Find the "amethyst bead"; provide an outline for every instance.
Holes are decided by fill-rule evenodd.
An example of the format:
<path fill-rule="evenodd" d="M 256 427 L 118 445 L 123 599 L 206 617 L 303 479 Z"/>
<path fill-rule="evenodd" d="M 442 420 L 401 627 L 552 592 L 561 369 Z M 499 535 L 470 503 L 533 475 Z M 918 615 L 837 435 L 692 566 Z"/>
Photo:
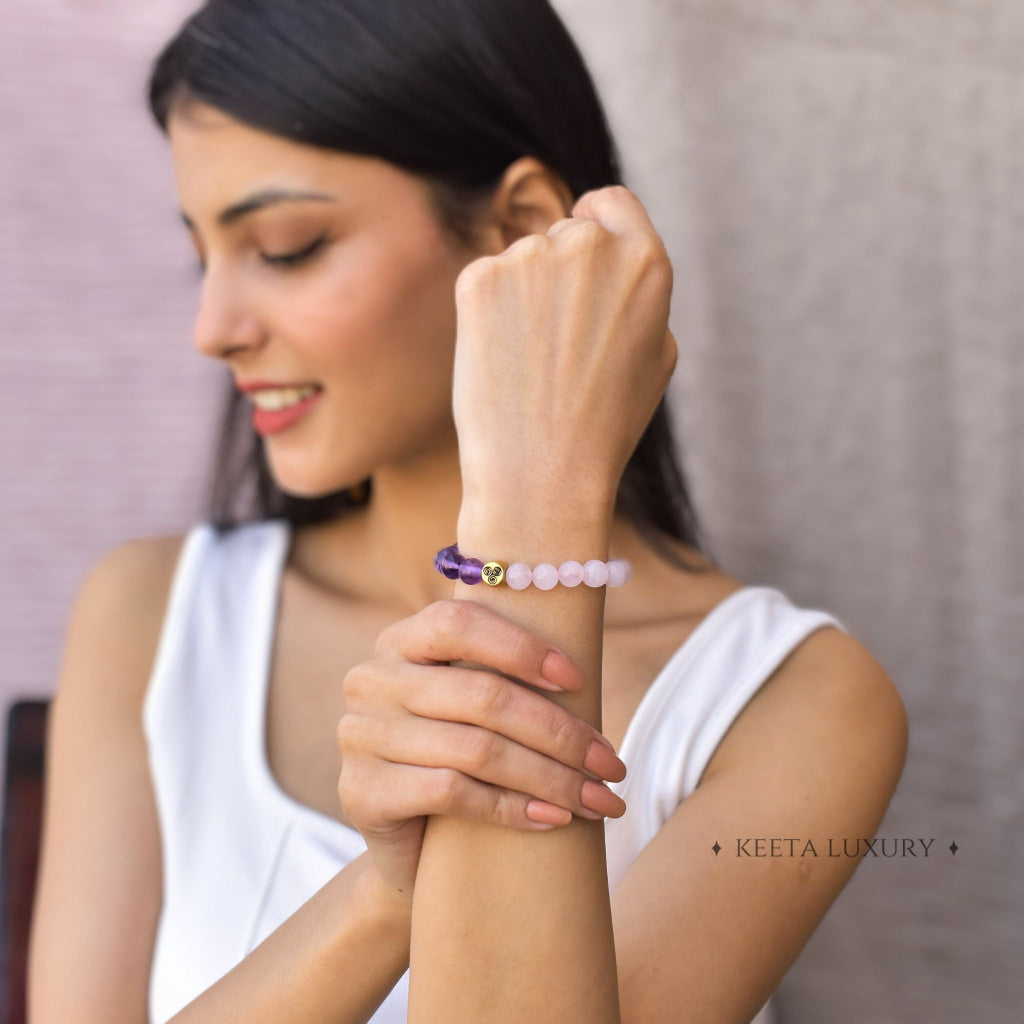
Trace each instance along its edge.
<path fill-rule="evenodd" d="M 459 578 L 459 572 L 463 559 L 461 555 L 449 549 L 448 549 L 441 559 L 440 570 L 445 577 L 451 580 L 455 580 Z"/>
<path fill-rule="evenodd" d="M 462 561 L 458 571 L 458 577 L 462 582 L 470 585 L 474 585 L 480 583 L 482 578 L 482 569 L 483 563 L 480 559 L 473 557 L 465 557 Z"/>

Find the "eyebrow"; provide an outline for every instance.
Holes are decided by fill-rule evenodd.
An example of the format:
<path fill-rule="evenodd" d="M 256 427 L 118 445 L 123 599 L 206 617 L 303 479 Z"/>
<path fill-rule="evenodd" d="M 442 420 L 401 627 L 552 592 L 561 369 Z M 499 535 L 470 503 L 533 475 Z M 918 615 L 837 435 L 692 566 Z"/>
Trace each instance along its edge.
<path fill-rule="evenodd" d="M 226 227 L 246 215 L 262 208 L 282 203 L 315 201 L 320 202 L 337 202 L 336 197 L 322 193 L 270 188 L 257 192 L 243 200 L 224 209 L 217 218 L 219 224 Z M 181 219 L 190 230 L 195 226 L 189 217 L 181 210 Z"/>

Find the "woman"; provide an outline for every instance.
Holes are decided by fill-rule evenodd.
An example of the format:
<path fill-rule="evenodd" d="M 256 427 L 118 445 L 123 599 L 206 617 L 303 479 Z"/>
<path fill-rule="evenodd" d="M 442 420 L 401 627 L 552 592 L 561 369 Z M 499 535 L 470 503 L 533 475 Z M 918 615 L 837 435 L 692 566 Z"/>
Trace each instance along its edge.
<path fill-rule="evenodd" d="M 515 1021 L 768 1021 L 771 993 L 857 865 L 826 856 L 827 837 L 872 836 L 902 772 L 907 724 L 898 694 L 875 659 L 831 616 L 730 576 L 706 552 L 673 451 L 663 395 L 678 355 L 667 325 L 672 273 L 661 241 L 637 198 L 621 187 L 612 143 L 585 65 L 545 0 L 212 1 L 193 16 L 159 56 L 150 84 L 151 107 L 169 138 L 182 214 L 204 270 L 194 343 L 233 374 L 210 517 L 183 537 L 130 541 L 101 560 L 80 588 L 51 719 L 44 839 L 30 966 L 30 1021 Z M 553 588 L 483 583 L 481 562 L 561 566 Z M 242 484 L 255 483 L 255 514 L 239 524 L 232 512 Z M 587 582 L 570 576 L 569 561 L 592 562 Z M 771 838 L 798 839 L 779 857 Z"/>

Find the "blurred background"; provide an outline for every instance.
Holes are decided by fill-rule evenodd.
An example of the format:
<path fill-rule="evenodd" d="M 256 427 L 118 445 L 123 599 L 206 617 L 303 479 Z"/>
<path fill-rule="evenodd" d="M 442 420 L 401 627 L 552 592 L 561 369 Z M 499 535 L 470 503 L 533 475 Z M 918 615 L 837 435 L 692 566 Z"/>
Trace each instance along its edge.
<path fill-rule="evenodd" d="M 828 609 L 871 649 L 897 683 L 910 714 L 910 751 L 903 779 L 877 836 L 934 839 L 928 856 L 864 860 L 774 997 L 784 1023 L 1019 1021 L 1023 996 L 1024 884 L 1019 868 L 1024 815 L 1024 3 L 1006 0 L 554 0 L 591 65 L 623 155 L 626 175 L 667 242 L 675 269 L 672 326 L 681 351 L 670 393 L 685 467 L 714 552 L 725 568 L 747 582 L 777 585 L 799 604 Z M 105 551 L 131 537 L 184 531 L 198 519 L 220 406 L 222 373 L 191 348 L 191 323 L 199 279 L 177 209 L 166 145 L 146 114 L 142 90 L 150 58 L 194 4 L 181 0 L 6 0 L 0 40 L 0 696 L 3 704 L 53 695 L 72 598 L 88 569 Z M 4 834 L 19 822 L 9 799 Z"/>

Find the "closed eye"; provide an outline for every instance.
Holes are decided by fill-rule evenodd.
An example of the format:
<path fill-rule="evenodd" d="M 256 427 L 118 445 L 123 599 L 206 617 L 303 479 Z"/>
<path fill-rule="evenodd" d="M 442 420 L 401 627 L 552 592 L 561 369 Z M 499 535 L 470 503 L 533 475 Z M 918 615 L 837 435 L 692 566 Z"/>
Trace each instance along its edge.
<path fill-rule="evenodd" d="M 302 249 L 294 252 L 282 254 L 261 254 L 262 261 L 267 264 L 275 266 L 291 267 L 300 263 L 310 257 L 322 246 L 326 239 L 326 233 L 317 238 L 311 243 Z"/>

